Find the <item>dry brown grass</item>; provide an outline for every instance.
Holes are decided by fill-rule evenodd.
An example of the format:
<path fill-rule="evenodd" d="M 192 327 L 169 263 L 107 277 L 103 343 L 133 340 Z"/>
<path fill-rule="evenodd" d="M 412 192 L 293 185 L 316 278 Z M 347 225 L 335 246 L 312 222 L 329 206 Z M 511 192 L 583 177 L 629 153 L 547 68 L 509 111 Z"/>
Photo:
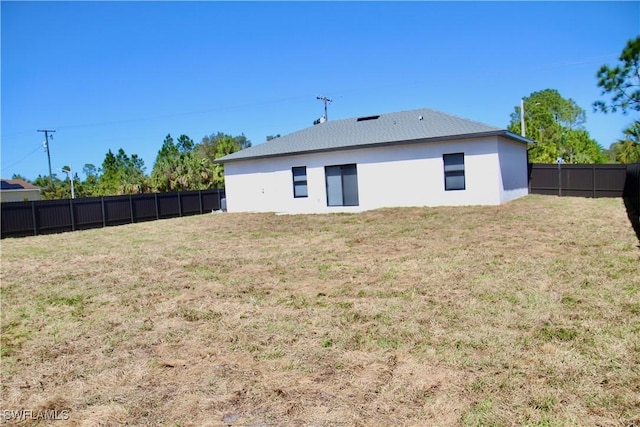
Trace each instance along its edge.
<path fill-rule="evenodd" d="M 384 209 L 355 215 L 278 216 L 267 214 L 215 214 L 64 234 L 2 240 L 2 410 L 69 410 L 70 419 L 51 424 L 87 426 L 130 425 L 217 426 L 301 425 L 305 426 L 432 425 L 627 426 L 640 424 L 640 248 L 620 200 L 564 198 L 532 196 L 498 207 Z"/>

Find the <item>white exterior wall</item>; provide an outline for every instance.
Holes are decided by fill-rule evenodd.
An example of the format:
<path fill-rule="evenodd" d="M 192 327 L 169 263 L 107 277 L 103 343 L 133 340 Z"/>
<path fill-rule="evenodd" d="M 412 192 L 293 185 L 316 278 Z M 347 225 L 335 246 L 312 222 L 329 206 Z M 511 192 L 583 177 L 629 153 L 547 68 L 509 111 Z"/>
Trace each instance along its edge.
<path fill-rule="evenodd" d="M 511 200 L 528 195 L 528 162 L 526 146 L 524 144 L 500 138 L 498 141 L 498 150 L 501 175 L 500 200 L 502 204 Z"/>
<path fill-rule="evenodd" d="M 370 148 L 241 161 L 225 164 L 225 182 L 228 212 L 274 212 L 297 213 L 355 212 L 384 207 L 462 205 L 498 205 L 507 197 L 516 194 L 515 190 L 503 191 L 503 181 L 511 182 L 518 181 L 517 166 L 512 167 L 506 179 L 501 176 L 498 137 L 478 139 Z M 327 206 L 324 166 L 357 164 L 359 206 Z M 444 191 L 443 153 L 465 153 L 465 190 Z M 308 198 L 294 198 L 291 167 L 307 166 Z M 504 148 L 506 162 L 517 158 L 517 146 Z M 521 149 L 525 159 L 520 166 L 524 171 L 526 192 L 526 148 L 523 143 Z"/>
<path fill-rule="evenodd" d="M 6 190 L 0 191 L 0 201 L 5 202 L 21 202 L 27 200 L 31 201 L 35 201 L 40 200 L 40 189 L 25 189 L 23 190 Z"/>

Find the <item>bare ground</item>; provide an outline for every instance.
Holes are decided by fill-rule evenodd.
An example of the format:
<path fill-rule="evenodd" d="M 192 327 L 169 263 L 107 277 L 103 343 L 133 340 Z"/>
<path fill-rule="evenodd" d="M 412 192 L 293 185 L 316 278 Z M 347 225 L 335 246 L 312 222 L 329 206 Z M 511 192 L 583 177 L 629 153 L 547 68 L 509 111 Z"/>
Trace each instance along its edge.
<path fill-rule="evenodd" d="M 55 235 L 2 240 L 2 300 L 2 422 L 59 426 L 166 425 L 171 426 L 266 425 L 335 426 L 401 425 L 470 426 L 623 426 L 640 425 L 640 249 L 621 200 L 532 196 L 498 207 L 384 209 L 358 214 L 280 216 L 268 214 L 215 214 Z M 63 414 L 66 421 L 18 420 L 6 411 L 29 410 L 34 414 Z"/>

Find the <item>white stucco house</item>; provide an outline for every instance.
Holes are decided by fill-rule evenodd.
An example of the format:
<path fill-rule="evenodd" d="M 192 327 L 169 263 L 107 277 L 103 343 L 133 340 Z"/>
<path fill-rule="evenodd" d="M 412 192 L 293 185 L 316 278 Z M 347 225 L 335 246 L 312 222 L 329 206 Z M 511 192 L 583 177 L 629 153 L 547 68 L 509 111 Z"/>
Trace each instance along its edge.
<path fill-rule="evenodd" d="M 19 179 L 0 179 L 0 201 L 3 202 L 29 201 L 40 200 L 40 187 L 38 187 Z"/>
<path fill-rule="evenodd" d="M 223 157 L 216 161 L 224 164 L 227 211 L 235 212 L 325 213 L 330 212 L 356 212 L 385 207 L 462 205 L 498 205 L 528 194 L 527 159 L 527 145 L 531 141 L 509 131 L 428 109 L 414 110 L 324 122 Z"/>

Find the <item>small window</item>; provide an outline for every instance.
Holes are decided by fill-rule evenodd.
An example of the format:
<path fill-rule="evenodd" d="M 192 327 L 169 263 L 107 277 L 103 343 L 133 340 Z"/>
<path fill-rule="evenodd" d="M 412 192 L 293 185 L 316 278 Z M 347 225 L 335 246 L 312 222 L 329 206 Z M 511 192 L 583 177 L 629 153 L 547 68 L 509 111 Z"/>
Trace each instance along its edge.
<path fill-rule="evenodd" d="M 299 167 L 292 167 L 293 185 L 293 192 L 295 198 L 301 198 L 308 197 L 307 181 L 306 166 Z"/>
<path fill-rule="evenodd" d="M 350 165 L 328 166 L 325 167 L 325 172 L 327 196 L 327 206 L 359 206 L 358 193 L 357 170 L 355 163 Z"/>
<path fill-rule="evenodd" d="M 465 178 L 464 157 L 464 153 L 458 153 L 454 154 L 443 154 L 445 187 L 445 191 L 458 190 L 465 190 Z"/>

